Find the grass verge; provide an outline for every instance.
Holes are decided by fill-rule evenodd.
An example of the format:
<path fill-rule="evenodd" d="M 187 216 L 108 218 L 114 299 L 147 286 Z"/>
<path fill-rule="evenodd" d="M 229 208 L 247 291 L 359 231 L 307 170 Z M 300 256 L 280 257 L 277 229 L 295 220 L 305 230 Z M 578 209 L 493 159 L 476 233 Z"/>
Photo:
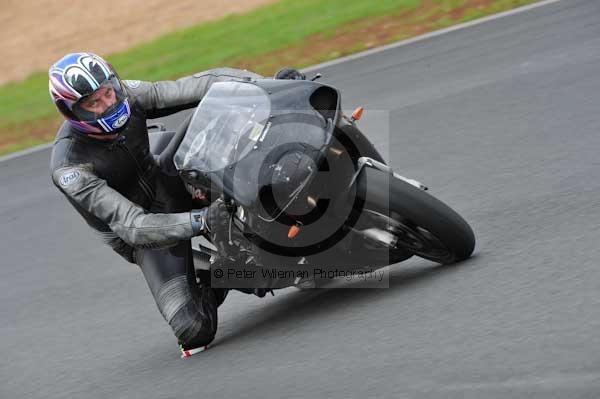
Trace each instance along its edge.
<path fill-rule="evenodd" d="M 148 80 L 170 79 L 217 66 L 232 66 L 246 68 L 269 76 L 281 66 L 306 66 L 463 22 L 538 1 L 534 0 L 380 0 L 371 2 L 362 0 L 307 0 L 301 1 L 284 0 L 243 15 L 232 15 L 218 21 L 207 23 L 170 34 L 146 44 L 107 57 L 124 78 Z M 0 155 L 52 140 L 62 120 L 49 100 L 46 73 L 36 73 L 24 81 L 10 83 L 0 87 Z"/>

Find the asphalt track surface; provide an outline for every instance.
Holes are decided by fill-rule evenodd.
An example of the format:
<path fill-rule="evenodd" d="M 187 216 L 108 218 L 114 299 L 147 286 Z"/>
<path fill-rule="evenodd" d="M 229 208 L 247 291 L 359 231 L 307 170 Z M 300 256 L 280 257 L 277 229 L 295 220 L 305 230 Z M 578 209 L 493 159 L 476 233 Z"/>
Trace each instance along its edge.
<path fill-rule="evenodd" d="M 478 241 L 474 258 L 452 267 L 441 267 L 417 258 L 392 267 L 389 289 L 352 289 L 352 283 L 341 283 L 347 288 L 311 291 L 285 290 L 263 300 L 233 292 L 220 310 L 220 328 L 212 349 L 187 360 L 179 359 L 174 336 L 159 314 L 137 267 L 124 263 L 103 246 L 50 183 L 47 150 L 0 163 L 0 254 L 0 398 L 260 398 L 264 397 L 567 398 L 600 398 L 600 111 L 600 1 L 566 0 L 324 69 L 325 80 L 341 88 L 345 107 L 366 106 L 363 128 L 401 174 L 421 180 L 472 224 Z"/>

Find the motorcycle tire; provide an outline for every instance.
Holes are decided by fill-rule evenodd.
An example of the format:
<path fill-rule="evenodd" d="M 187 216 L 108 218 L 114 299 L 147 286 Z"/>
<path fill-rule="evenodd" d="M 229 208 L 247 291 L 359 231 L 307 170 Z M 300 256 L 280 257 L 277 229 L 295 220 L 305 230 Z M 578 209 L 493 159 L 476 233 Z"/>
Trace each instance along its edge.
<path fill-rule="evenodd" d="M 387 223 L 398 239 L 397 244 L 401 247 L 407 249 L 415 255 L 442 264 L 451 264 L 468 258 L 473 252 L 475 245 L 475 237 L 471 228 L 463 218 L 448 206 L 425 191 L 397 178 L 386 172 L 372 168 L 364 168 L 356 184 L 364 184 L 363 189 L 357 192 L 367 193 L 364 202 L 363 213 L 367 212 L 387 218 Z"/>

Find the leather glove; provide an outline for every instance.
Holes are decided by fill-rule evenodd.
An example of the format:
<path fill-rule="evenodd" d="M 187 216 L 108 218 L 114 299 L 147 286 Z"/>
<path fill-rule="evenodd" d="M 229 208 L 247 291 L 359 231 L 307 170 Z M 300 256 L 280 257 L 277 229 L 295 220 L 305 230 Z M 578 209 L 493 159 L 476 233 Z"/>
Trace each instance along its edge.
<path fill-rule="evenodd" d="M 207 233 L 211 233 L 214 228 L 221 224 L 227 224 L 230 216 L 230 212 L 227 206 L 222 199 L 218 199 L 207 207 L 197 210 L 192 210 L 190 213 L 192 228 L 195 236 Z"/>
<path fill-rule="evenodd" d="M 306 76 L 302 73 L 296 69 L 292 68 L 284 68 L 280 70 L 274 75 L 274 79 L 300 80 L 306 80 Z"/>

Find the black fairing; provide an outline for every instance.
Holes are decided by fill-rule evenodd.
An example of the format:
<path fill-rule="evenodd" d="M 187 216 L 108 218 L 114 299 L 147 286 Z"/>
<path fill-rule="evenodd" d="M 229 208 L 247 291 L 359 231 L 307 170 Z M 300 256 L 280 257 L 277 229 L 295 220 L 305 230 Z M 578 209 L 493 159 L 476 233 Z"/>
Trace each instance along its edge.
<path fill-rule="evenodd" d="M 324 162 L 326 150 L 333 140 L 334 128 L 340 117 L 340 95 L 334 88 L 314 82 L 286 80 L 261 79 L 255 81 L 218 83 L 213 85 L 198 107 L 182 142 L 174 158 L 175 165 L 186 182 L 215 194 L 223 193 L 248 209 L 257 212 L 264 219 L 274 219 L 283 214 L 304 214 L 307 210 L 294 204 L 299 197 L 304 199 L 308 189 Z M 220 148 L 219 143 L 229 140 L 220 135 L 238 135 Z M 241 126 L 239 130 L 218 128 L 220 122 L 225 126 Z M 206 144 L 202 149 L 193 148 L 202 146 L 195 142 Z M 224 154 L 223 148 L 229 148 L 229 154 Z M 210 148 L 212 142 L 216 148 Z M 213 162 L 210 157 L 217 157 Z M 202 140 L 196 138 L 203 135 Z"/>

